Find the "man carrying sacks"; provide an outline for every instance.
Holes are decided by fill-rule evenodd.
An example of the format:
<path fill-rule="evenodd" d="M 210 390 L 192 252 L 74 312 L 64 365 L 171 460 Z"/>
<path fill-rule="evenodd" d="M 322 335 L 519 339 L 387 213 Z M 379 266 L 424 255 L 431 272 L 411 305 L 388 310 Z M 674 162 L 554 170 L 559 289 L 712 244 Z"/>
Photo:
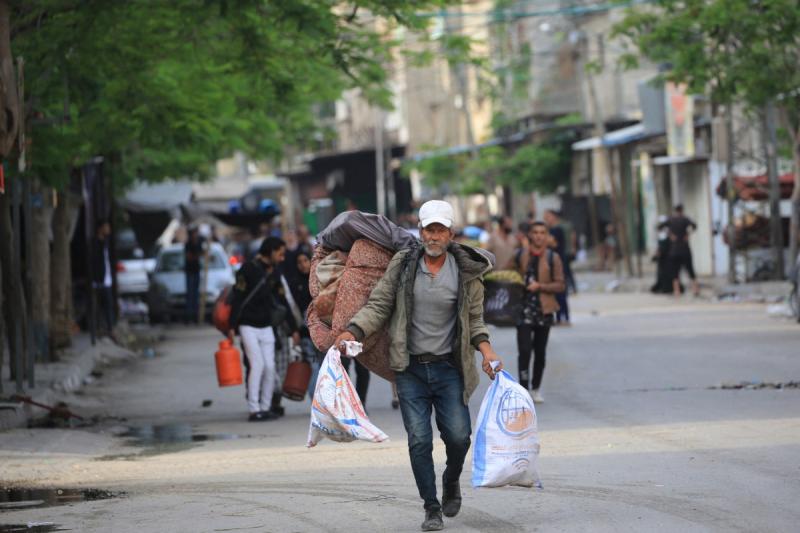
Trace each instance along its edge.
<path fill-rule="evenodd" d="M 366 305 L 352 318 L 345 332 L 338 336 L 335 345 L 340 347 L 344 341 L 361 340 L 371 336 L 388 325 L 390 339 L 389 364 L 395 375 L 400 406 L 409 441 L 409 450 L 412 468 L 420 495 L 424 501 L 425 519 L 421 526 L 423 531 L 443 530 L 442 513 L 450 518 L 459 512 L 462 500 L 459 480 L 470 444 L 471 426 L 468 401 L 478 384 L 479 377 L 474 360 L 474 350 L 479 350 L 483 356 L 482 369 L 492 379 L 502 368 L 502 363 L 490 344 L 488 331 L 483 321 L 483 275 L 492 269 L 492 261 L 483 253 L 473 248 L 453 242 L 453 209 L 447 202 L 433 200 L 426 203 L 420 209 L 421 247 L 418 243 L 396 253 L 383 276 L 372 292 Z M 432 452 L 433 437 L 430 421 L 431 410 L 435 409 L 437 425 L 446 447 L 447 465 L 443 477 L 443 496 L 441 505 L 438 499 Z"/>

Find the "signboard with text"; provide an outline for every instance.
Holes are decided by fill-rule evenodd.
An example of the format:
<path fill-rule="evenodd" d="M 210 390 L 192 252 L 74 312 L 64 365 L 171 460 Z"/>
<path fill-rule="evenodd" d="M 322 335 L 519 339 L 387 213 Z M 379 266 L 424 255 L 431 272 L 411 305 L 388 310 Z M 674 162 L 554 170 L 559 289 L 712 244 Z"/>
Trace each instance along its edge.
<path fill-rule="evenodd" d="M 665 86 L 665 112 L 668 148 L 668 155 L 672 157 L 691 157 L 695 155 L 693 112 L 693 98 L 686 93 L 686 85 L 667 82 Z"/>

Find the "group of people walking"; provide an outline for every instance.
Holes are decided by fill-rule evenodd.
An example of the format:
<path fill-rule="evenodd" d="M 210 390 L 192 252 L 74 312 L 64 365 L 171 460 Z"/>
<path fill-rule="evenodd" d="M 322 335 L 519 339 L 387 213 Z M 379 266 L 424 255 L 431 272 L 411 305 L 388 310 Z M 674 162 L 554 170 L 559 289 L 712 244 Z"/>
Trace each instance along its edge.
<path fill-rule="evenodd" d="M 349 340 L 360 341 L 384 329 L 390 334 L 389 365 L 395 373 L 397 400 L 407 434 L 412 469 L 424 509 L 423 532 L 443 529 L 443 516 L 452 517 L 459 513 L 462 499 L 460 478 L 471 442 L 472 427 L 468 403 L 479 382 L 479 368 L 492 380 L 504 365 L 490 342 L 490 333 L 483 320 L 483 276 L 493 268 L 491 253 L 455 241 L 453 209 L 447 202 L 433 200 L 421 206 L 419 216 L 420 239 L 415 245 L 397 252 L 366 303 L 335 341 L 340 349 Z M 231 324 L 241 335 L 250 369 L 247 397 L 251 421 L 270 420 L 278 416 L 272 397 L 277 385 L 275 362 L 276 329 L 282 324 L 299 346 L 307 335 L 302 321 L 311 298 L 308 292 L 310 253 L 287 251 L 287 243 L 276 237 L 265 238 L 255 258 L 243 265 L 237 274 Z M 516 244 L 508 254 L 497 253 L 498 260 L 518 270 L 526 282 L 526 296 L 517 329 L 521 384 L 530 389 L 534 401 L 542 401 L 540 390 L 549 330 L 560 308 L 558 296 L 566 290 L 564 261 L 554 245 L 550 228 L 543 222 L 533 222 L 524 233 L 515 235 Z M 438 495 L 433 459 L 432 413 L 446 447 L 447 461 L 441 482 L 441 501 Z M 474 351 L 482 353 L 481 365 L 475 364 Z M 289 261 L 298 272 L 287 273 Z M 533 374 L 529 371 L 533 353 Z"/>

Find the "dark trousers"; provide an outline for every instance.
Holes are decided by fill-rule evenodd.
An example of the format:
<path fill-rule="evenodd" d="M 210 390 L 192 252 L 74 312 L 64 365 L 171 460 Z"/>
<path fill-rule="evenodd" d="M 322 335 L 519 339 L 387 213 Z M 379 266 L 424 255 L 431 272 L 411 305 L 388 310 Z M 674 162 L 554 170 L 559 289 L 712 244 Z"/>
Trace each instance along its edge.
<path fill-rule="evenodd" d="M 537 389 L 540 387 L 546 362 L 546 349 L 549 336 L 550 326 L 540 326 L 522 325 L 517 327 L 518 362 L 519 374 L 519 384 L 528 389 L 530 377 L 529 370 L 532 351 L 534 355 L 533 370 L 533 378 L 530 384 L 530 389 Z"/>
<path fill-rule="evenodd" d="M 366 408 L 366 401 L 370 378 L 370 371 L 356 359 L 355 361 L 356 381 L 355 385 L 356 391 L 363 406 Z M 346 372 L 349 372 L 352 358 L 343 356 L 341 360 Z"/>
<path fill-rule="evenodd" d="M 572 259 L 568 257 L 563 262 L 563 267 L 565 279 L 566 287 L 567 291 L 571 290 L 573 294 L 577 293 L 577 287 L 573 271 L 571 265 L 572 263 Z"/>
<path fill-rule="evenodd" d="M 413 359 L 405 371 L 396 373 L 396 384 L 402 417 L 408 436 L 409 455 L 415 480 L 426 510 L 441 508 L 437 495 L 436 477 L 432 455 L 433 447 L 433 434 L 431 424 L 432 408 L 435 412 L 436 424 L 446 448 L 446 466 L 443 477 L 443 483 L 448 484 L 458 480 L 462 472 L 466 456 L 471 443 L 471 425 L 469 409 L 463 402 L 464 385 L 459 371 L 450 362 L 437 362 L 422 364 Z"/>
<path fill-rule="evenodd" d="M 187 271 L 186 274 L 186 320 L 190 322 L 195 322 L 198 320 L 199 306 L 199 295 L 200 273 Z"/>
<path fill-rule="evenodd" d="M 568 300 L 568 289 L 564 292 L 556 294 L 556 300 L 559 305 L 559 309 L 556 315 L 556 322 L 569 322 L 570 318 Z"/>
<path fill-rule="evenodd" d="M 113 327 L 115 323 L 115 309 L 112 288 L 104 286 L 95 287 L 98 305 L 105 323 L 106 329 L 109 335 L 113 332 Z"/>

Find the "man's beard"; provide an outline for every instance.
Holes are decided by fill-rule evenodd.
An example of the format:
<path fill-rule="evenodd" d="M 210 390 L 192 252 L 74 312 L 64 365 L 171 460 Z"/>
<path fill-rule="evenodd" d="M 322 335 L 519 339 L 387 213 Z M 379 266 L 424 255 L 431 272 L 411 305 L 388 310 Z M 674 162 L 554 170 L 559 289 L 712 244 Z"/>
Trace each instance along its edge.
<path fill-rule="evenodd" d="M 427 255 L 434 258 L 439 257 L 444 254 L 446 250 L 446 246 L 442 244 L 437 243 L 433 244 L 423 241 L 424 250 Z"/>

